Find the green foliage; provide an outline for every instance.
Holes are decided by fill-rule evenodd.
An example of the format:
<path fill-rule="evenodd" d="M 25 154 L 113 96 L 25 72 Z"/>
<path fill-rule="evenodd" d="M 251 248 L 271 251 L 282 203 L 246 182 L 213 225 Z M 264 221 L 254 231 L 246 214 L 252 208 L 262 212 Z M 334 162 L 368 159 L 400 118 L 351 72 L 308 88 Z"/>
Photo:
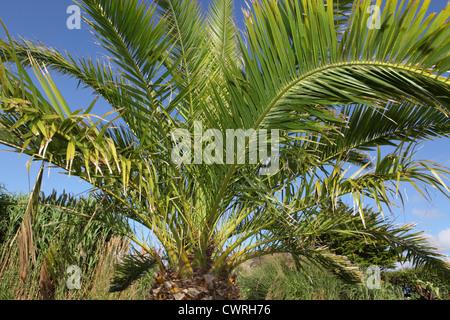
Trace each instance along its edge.
<path fill-rule="evenodd" d="M 321 268 L 317 268 L 315 264 L 306 263 L 301 270 L 296 269 L 292 261 L 285 258 L 273 257 L 265 260 L 257 266 L 253 266 L 249 269 L 241 269 L 239 273 L 238 282 L 240 286 L 241 293 L 245 299 L 255 299 L 259 300 L 270 299 L 333 300 L 414 300 L 432 299 L 449 300 L 450 284 L 448 279 L 423 268 L 409 268 L 404 270 L 386 271 L 381 272 L 381 289 L 371 289 L 363 283 L 357 284 L 349 284 L 328 270 Z M 364 270 L 366 266 L 359 266 Z"/>
<path fill-rule="evenodd" d="M 405 268 L 407 269 L 393 271 L 387 273 L 387 278 L 389 282 L 397 286 L 401 286 L 410 299 L 431 299 L 450 300 L 450 278 L 439 275 L 423 268 Z"/>
<path fill-rule="evenodd" d="M 129 287 L 131 284 L 151 271 L 157 264 L 155 260 L 137 251 L 136 251 L 122 258 L 120 262 L 115 265 L 115 274 L 110 287 L 110 292 L 122 291 Z"/>
<path fill-rule="evenodd" d="M 325 246 L 334 253 L 340 255 L 345 256 L 354 264 L 364 267 L 375 265 L 387 269 L 395 267 L 395 262 L 401 262 L 403 258 L 391 245 L 386 239 L 380 238 L 375 238 L 356 233 L 336 233 L 334 234 L 327 234 L 318 237 L 318 244 Z M 395 226 L 392 226 L 388 219 L 381 219 L 379 214 L 371 209 L 367 208 L 364 210 L 366 214 L 363 221 L 359 219 L 354 219 L 346 225 L 348 230 L 361 231 L 363 234 L 367 228 L 373 228 L 377 227 L 381 228 L 387 232 L 395 230 Z M 333 216 L 337 219 L 341 219 L 340 215 L 353 216 L 353 209 L 348 207 L 347 205 L 340 201 L 333 212 L 326 213 Z M 322 210 L 330 210 L 332 207 L 322 207 Z"/>
<path fill-rule="evenodd" d="M 282 259 L 272 259 L 256 267 L 252 267 L 250 271 L 241 271 L 238 278 L 238 282 L 240 286 L 241 292 L 245 299 L 251 299 L 263 300 L 267 299 L 298 300 L 394 300 L 403 299 L 403 293 L 400 288 L 386 283 L 382 283 L 382 289 L 370 289 L 363 284 L 349 284 L 337 276 L 324 269 L 317 268 L 314 264 L 306 263 L 303 270 L 297 270 L 292 264 Z"/>
<path fill-rule="evenodd" d="M 8 210 L 8 206 L 12 203 L 13 199 L 12 200 L 12 195 L 8 194 L 3 186 L 0 186 L 0 243 L 3 244 L 7 239 L 11 232 L 17 229 L 20 223 L 18 218 L 14 219 L 17 221 L 11 221 L 10 216 Z"/>
<path fill-rule="evenodd" d="M 80 297 L 94 287 L 97 269 L 109 267 L 112 271 L 120 250 L 127 252 L 128 247 L 114 228 L 95 220 L 90 220 L 92 216 L 110 208 L 102 207 L 100 200 L 93 197 L 85 198 L 77 198 L 64 193 L 59 195 L 55 192 L 47 196 L 41 194 L 39 198 L 39 211 L 32 216 L 32 227 L 34 242 L 33 250 L 36 254 L 36 258 L 28 272 L 24 287 L 18 276 L 19 266 L 17 237 L 22 220 L 24 216 L 29 196 L 22 194 L 12 194 L 3 189 L 0 194 L 1 229 L 0 256 L 0 275 L 3 279 L 0 287 L 1 299 L 30 298 L 36 298 L 40 295 L 38 291 L 41 280 L 40 274 L 41 266 L 46 265 L 54 291 L 58 296 L 73 297 L 75 292 Z M 80 267 L 81 271 L 83 290 L 70 291 L 66 286 L 67 275 L 66 270 L 69 265 L 76 265 Z M 113 257 L 108 266 L 104 262 L 105 256 Z M 103 285 L 108 286 L 108 281 Z M 105 249 L 111 247 L 109 251 Z"/>
<path fill-rule="evenodd" d="M 39 200 L 40 205 L 39 210 L 35 217 L 36 219 L 33 223 L 35 234 L 37 234 L 36 251 L 48 252 L 55 244 L 62 245 L 57 248 L 59 253 L 67 258 L 67 263 L 80 265 L 89 268 L 89 266 L 95 264 L 95 255 L 90 255 L 86 252 L 95 252 L 100 249 L 97 245 L 118 235 L 114 228 L 101 223 L 97 220 L 89 221 L 89 219 L 93 214 L 106 209 L 101 207 L 98 200 L 94 198 L 77 198 L 65 193 L 58 195 L 55 190 L 53 193 L 47 196 L 41 194 Z M 7 228 L 9 237 L 8 240 L 12 239 L 11 235 L 15 234 L 23 217 L 25 207 L 27 203 L 28 196 L 23 194 L 9 194 L 3 193 L 3 197 L 7 199 L 2 207 L 5 213 L 3 221 Z"/>

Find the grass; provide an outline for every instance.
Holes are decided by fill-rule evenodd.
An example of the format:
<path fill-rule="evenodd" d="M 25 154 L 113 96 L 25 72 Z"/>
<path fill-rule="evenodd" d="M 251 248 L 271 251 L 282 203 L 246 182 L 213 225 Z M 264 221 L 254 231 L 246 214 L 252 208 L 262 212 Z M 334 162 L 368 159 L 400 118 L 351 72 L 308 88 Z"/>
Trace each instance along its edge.
<path fill-rule="evenodd" d="M 57 300 L 141 300 L 145 299 L 151 279 L 150 277 L 144 277 L 122 292 L 110 293 L 109 290 L 115 264 L 120 256 L 128 251 L 129 242 L 120 238 L 114 238 L 102 245 L 102 249 L 97 253 L 98 257 L 98 261 L 93 268 L 87 270 L 81 273 L 81 289 L 68 289 L 67 282 L 71 275 L 67 274 L 54 283 L 55 291 L 54 298 Z M 17 255 L 17 248 L 12 247 L 10 258 L 6 262 L 0 273 L 1 284 L 0 285 L 0 300 L 34 300 L 41 299 L 39 291 L 40 285 L 40 268 L 38 267 L 32 269 L 24 284 L 20 279 Z M 38 256 L 36 264 L 39 267 L 42 263 L 42 257 Z"/>
<path fill-rule="evenodd" d="M 403 293 L 400 287 L 387 283 L 383 281 L 381 289 L 369 289 L 365 284 L 349 284 L 345 282 L 329 272 L 319 269 L 312 265 L 305 265 L 303 271 L 296 270 L 291 264 L 287 263 L 285 259 L 275 257 L 258 266 L 246 271 L 241 270 L 238 278 L 238 282 L 241 288 L 241 293 L 244 299 L 257 300 L 371 300 L 395 300 L 404 299 Z"/>
<path fill-rule="evenodd" d="M 57 196 L 53 194 L 48 197 L 41 196 L 42 205 L 39 209 L 39 213 L 34 216 L 32 249 L 35 254 L 35 259 L 29 259 L 25 278 L 21 277 L 20 271 L 23 266 L 20 257 L 20 244 L 18 238 L 27 200 L 27 195 L 9 194 L 0 189 L 0 300 L 32 300 L 48 298 L 42 292 L 41 288 L 45 285 L 50 288 L 52 298 L 60 300 L 71 300 L 75 299 L 94 300 L 124 299 L 129 300 L 144 299 L 150 285 L 151 277 L 144 277 L 126 290 L 118 293 L 110 293 L 109 290 L 114 270 L 114 266 L 122 256 L 129 252 L 130 244 L 127 239 L 115 233 L 113 229 L 104 226 L 94 221 L 86 227 L 86 219 L 62 211 L 57 206 L 66 206 L 89 215 L 98 207 L 97 203 L 91 199 L 87 201 L 69 198 L 65 195 Z M 69 289 L 67 282 L 73 275 L 67 273 L 67 268 L 71 265 L 80 266 L 80 289 L 73 288 Z M 45 258 L 48 267 L 46 279 L 43 267 Z"/>

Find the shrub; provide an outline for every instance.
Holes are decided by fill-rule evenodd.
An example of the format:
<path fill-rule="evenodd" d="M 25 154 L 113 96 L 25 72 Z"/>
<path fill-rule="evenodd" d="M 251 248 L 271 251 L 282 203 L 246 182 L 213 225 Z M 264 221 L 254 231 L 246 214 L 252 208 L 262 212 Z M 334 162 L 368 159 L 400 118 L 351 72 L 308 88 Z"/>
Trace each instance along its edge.
<path fill-rule="evenodd" d="M 450 279 L 442 277 L 423 268 L 405 268 L 407 269 L 393 271 L 386 273 L 389 282 L 402 288 L 405 294 L 405 298 L 412 299 L 430 300 L 439 299 L 449 300 L 450 298 L 449 291 L 450 293 Z"/>

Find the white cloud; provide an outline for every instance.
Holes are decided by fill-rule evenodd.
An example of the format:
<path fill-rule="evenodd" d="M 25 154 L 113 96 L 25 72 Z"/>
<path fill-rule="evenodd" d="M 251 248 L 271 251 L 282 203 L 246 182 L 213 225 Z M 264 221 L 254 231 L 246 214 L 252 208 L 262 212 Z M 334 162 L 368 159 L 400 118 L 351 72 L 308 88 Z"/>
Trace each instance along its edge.
<path fill-rule="evenodd" d="M 427 238 L 431 245 L 442 251 L 450 251 L 450 228 L 447 228 L 439 232 L 437 236 L 427 233 L 422 234 Z"/>
<path fill-rule="evenodd" d="M 448 228 L 439 232 L 439 233 L 436 240 L 438 240 L 437 241 L 443 249 L 450 250 L 450 228 Z"/>
<path fill-rule="evenodd" d="M 414 208 L 412 211 L 413 214 L 421 218 L 432 219 L 439 219 L 444 218 L 447 216 L 445 214 L 436 209 L 420 209 Z"/>

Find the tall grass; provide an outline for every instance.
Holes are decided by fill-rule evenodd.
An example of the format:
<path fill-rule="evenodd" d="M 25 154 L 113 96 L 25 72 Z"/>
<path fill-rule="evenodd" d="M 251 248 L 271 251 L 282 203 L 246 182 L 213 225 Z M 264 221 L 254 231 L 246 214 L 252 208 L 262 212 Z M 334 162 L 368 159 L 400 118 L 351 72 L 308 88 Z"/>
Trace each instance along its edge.
<path fill-rule="evenodd" d="M 382 289 L 370 289 L 363 284 L 348 284 L 336 276 L 322 269 L 319 269 L 311 264 L 305 265 L 303 271 L 298 270 L 290 263 L 285 259 L 278 257 L 273 257 L 258 266 L 245 271 L 240 271 L 238 282 L 240 286 L 242 295 L 244 299 L 267 300 L 356 300 L 391 300 L 404 299 L 402 290 L 398 287 L 382 282 Z"/>
<path fill-rule="evenodd" d="M 50 298 L 42 292 L 51 291 L 51 298 L 58 299 L 128 299 L 144 299 L 149 285 L 149 277 L 142 279 L 125 291 L 118 293 L 109 293 L 110 283 L 113 275 L 114 267 L 121 257 L 130 251 L 130 242 L 118 234 L 111 228 L 94 220 L 89 221 L 88 217 L 99 210 L 105 210 L 96 199 L 76 199 L 65 194 L 58 196 L 54 193 L 47 197 L 41 194 L 39 212 L 33 218 L 33 230 L 35 259 L 31 260 L 25 280 L 21 278 L 20 273 L 19 244 L 17 240 L 20 226 L 24 214 L 28 196 L 21 194 L 10 194 L 0 189 L 0 299 L 6 300 L 24 299 L 28 300 Z M 66 272 L 69 265 L 76 265 L 81 269 L 79 289 L 67 285 L 67 281 L 72 275 Z M 63 206 L 71 210 L 63 210 Z"/>

